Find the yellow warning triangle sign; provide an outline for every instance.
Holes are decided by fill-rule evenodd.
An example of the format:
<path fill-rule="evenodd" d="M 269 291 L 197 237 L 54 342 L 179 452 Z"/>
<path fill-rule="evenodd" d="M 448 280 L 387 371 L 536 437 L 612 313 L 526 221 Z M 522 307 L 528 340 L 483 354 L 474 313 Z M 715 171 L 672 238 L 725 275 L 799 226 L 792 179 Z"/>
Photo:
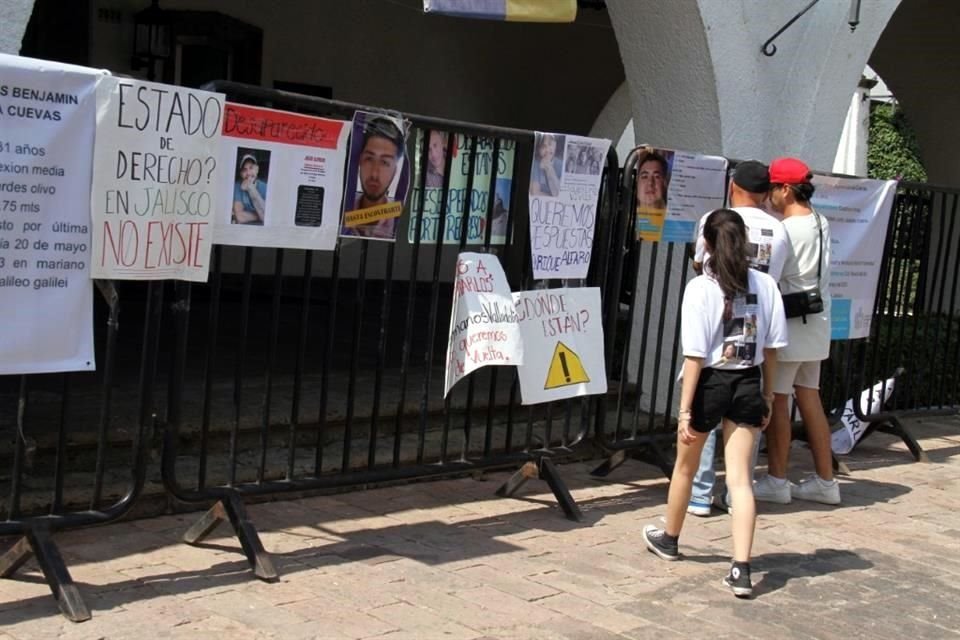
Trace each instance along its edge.
<path fill-rule="evenodd" d="M 578 355 L 568 347 L 561 342 L 558 341 L 547 374 L 544 390 L 570 385 L 591 382 Z"/>

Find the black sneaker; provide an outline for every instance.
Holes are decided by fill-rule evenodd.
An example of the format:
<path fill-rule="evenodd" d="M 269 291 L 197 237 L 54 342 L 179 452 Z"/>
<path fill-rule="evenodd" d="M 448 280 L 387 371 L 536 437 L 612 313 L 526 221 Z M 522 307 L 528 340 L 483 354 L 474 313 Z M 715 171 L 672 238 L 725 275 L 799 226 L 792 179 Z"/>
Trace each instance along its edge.
<path fill-rule="evenodd" d="M 673 561 L 679 559 L 678 544 L 677 537 L 668 536 L 665 531 L 652 525 L 646 525 L 643 530 L 644 539 L 648 550 L 664 560 Z"/>
<path fill-rule="evenodd" d="M 734 563 L 731 567 L 730 571 L 723 579 L 723 584 L 732 590 L 735 596 L 742 598 L 747 598 L 752 596 L 753 591 L 750 574 L 750 568 L 748 563 Z"/>

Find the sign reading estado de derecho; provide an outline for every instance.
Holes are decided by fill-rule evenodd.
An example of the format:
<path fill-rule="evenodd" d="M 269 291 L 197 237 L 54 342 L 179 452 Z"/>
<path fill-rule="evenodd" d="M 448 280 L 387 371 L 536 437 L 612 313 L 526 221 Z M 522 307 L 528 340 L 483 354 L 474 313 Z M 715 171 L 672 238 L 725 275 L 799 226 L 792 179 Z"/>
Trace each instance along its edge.
<path fill-rule="evenodd" d="M 93 286 L 89 277 L 90 247 L 89 191 L 95 116 L 95 85 L 101 71 L 14 56 L 0 55 L 0 326 L 4 327 L 0 341 L 0 375 L 90 370 L 95 368 L 93 337 Z"/>
<path fill-rule="evenodd" d="M 93 277 L 111 279 L 178 279 L 203 282 L 207 280 L 215 214 L 221 205 L 218 195 L 218 158 L 224 103 L 224 95 L 172 86 L 104 76 L 97 84 L 97 125 L 91 205 L 93 225 Z"/>

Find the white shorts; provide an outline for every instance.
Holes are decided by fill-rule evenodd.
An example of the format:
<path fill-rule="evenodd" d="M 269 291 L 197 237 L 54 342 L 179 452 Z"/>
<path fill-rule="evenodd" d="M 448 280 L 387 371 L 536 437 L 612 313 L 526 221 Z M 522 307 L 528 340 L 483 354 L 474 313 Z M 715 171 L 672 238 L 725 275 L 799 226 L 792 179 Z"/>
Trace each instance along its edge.
<path fill-rule="evenodd" d="M 821 365 L 821 361 L 808 361 L 804 362 L 777 362 L 774 389 L 775 394 L 793 395 L 795 386 L 819 390 Z"/>

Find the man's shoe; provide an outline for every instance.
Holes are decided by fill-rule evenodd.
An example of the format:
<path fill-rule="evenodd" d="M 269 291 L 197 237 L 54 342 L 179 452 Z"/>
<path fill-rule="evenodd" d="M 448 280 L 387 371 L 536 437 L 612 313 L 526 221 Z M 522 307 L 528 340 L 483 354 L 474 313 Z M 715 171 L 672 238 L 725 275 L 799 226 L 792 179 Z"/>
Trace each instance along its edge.
<path fill-rule="evenodd" d="M 669 536 L 663 530 L 651 525 L 646 525 L 643 530 L 644 539 L 648 550 L 664 560 L 673 561 L 679 559 L 678 545 L 677 538 Z"/>
<path fill-rule="evenodd" d="M 742 598 L 747 598 L 751 596 L 753 592 L 749 565 L 742 563 L 734 563 L 729 572 L 723 579 L 723 584 L 732 590 L 735 596 Z"/>
<path fill-rule="evenodd" d="M 711 504 L 698 502 L 690 499 L 686 512 L 689 514 L 700 517 L 705 517 L 710 516 L 712 511 Z"/>
<path fill-rule="evenodd" d="M 831 505 L 837 505 L 841 503 L 839 485 L 836 479 L 829 481 L 824 481 L 815 474 L 809 476 L 798 484 L 792 486 L 791 491 L 792 497 L 801 500 L 816 502 Z"/>
<path fill-rule="evenodd" d="M 754 482 L 753 489 L 755 500 L 780 504 L 789 504 L 791 501 L 791 483 L 785 480 L 781 482 L 774 480 L 771 476 L 767 475 Z"/>
<path fill-rule="evenodd" d="M 732 515 L 733 511 L 732 503 L 730 497 L 729 493 L 725 493 L 721 495 L 715 496 L 714 501 L 715 506 L 720 510 Z"/>

